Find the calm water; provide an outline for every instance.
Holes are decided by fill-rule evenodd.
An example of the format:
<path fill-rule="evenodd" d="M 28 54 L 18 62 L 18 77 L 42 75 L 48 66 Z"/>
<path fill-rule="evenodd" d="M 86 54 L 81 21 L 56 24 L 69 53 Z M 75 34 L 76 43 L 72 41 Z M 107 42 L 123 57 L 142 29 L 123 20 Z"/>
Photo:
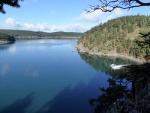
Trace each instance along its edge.
<path fill-rule="evenodd" d="M 8 45 L 0 45 L 0 113 L 93 113 L 93 108 L 88 103 L 90 98 L 97 97 L 101 93 L 99 87 L 108 87 L 107 79 L 111 77 L 111 70 L 109 66 L 112 63 L 125 63 L 129 62 L 119 59 L 111 59 L 104 57 L 93 57 L 83 54 L 79 54 L 74 46 L 75 46 L 78 40 L 70 40 L 44 39 L 39 40 L 24 40 L 18 41 L 14 44 Z M 77 52 L 72 52 L 73 49 Z"/>

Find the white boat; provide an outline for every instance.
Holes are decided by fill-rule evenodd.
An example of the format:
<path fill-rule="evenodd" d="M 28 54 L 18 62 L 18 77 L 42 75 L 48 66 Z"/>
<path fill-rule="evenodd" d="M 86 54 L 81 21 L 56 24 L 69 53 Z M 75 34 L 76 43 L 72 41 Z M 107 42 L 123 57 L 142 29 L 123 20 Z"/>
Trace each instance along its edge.
<path fill-rule="evenodd" d="M 129 66 L 127 65 L 121 65 L 111 64 L 110 67 L 115 70 L 117 70 L 123 68 L 125 66 Z"/>

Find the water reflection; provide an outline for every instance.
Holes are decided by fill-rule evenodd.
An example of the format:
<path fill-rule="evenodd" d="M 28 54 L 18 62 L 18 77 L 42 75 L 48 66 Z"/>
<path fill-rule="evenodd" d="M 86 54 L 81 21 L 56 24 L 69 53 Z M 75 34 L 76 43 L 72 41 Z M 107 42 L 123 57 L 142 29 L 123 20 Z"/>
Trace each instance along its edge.
<path fill-rule="evenodd" d="M 16 46 L 13 46 L 7 50 L 12 54 L 15 54 L 17 51 L 17 47 Z"/>
<path fill-rule="evenodd" d="M 110 65 L 113 64 L 137 64 L 136 62 L 126 59 L 111 57 L 103 56 L 91 55 L 84 53 L 79 53 L 81 58 L 88 64 L 92 66 L 94 68 L 99 71 L 104 72 L 110 75 L 114 75 L 115 71 L 111 69 Z"/>
<path fill-rule="evenodd" d="M 34 98 L 34 93 L 31 93 L 25 97 L 21 99 L 16 100 L 15 102 L 1 110 L 0 113 L 26 113 L 28 107 L 29 108 L 30 107 Z"/>
<path fill-rule="evenodd" d="M 111 104 L 115 102 L 116 98 L 111 98 L 106 94 L 111 91 L 110 95 L 116 95 L 117 99 L 122 98 L 118 100 L 124 101 L 122 91 L 126 91 L 124 92 L 127 93 L 127 91 L 132 89 L 131 78 L 125 79 L 125 72 L 129 72 L 127 70 L 119 71 L 120 70 L 115 71 L 110 68 L 110 64 L 114 63 L 117 64 L 132 64 L 132 62 L 124 60 L 117 58 L 115 59 L 111 58 L 94 56 L 94 57 L 83 54 L 79 54 L 76 52 L 72 53 L 72 50 L 77 50 L 74 46 L 77 40 L 59 40 L 55 41 L 51 40 L 36 40 L 31 43 L 26 43 L 29 41 L 22 41 L 24 40 L 16 42 L 12 47 L 12 53 L 8 50 L 1 52 L 0 73 L 0 113 L 9 113 L 12 111 L 11 113 L 93 113 L 93 107 L 90 107 L 88 101 L 91 100 L 90 103 L 100 104 L 96 97 L 98 95 L 102 96 L 104 93 L 103 100 L 111 100 Z M 25 96 L 32 92 L 36 92 L 36 94 L 30 94 L 33 96 Z M 23 97 L 25 98 L 15 101 Z M 99 92 L 99 87 L 102 89 Z M 107 91 L 107 87 L 110 89 Z M 106 82 L 108 78 L 108 83 Z M 109 99 L 104 99 L 106 97 Z M 116 92 L 113 94 L 112 92 Z"/>
<path fill-rule="evenodd" d="M 0 74 L 0 113 L 8 113 L 12 111 L 11 113 L 32 113 L 41 112 L 46 113 L 50 112 L 53 113 L 57 113 L 58 109 L 62 111 L 61 113 L 72 113 L 75 111 L 79 113 L 83 111 L 86 113 L 91 113 L 93 109 L 89 106 L 88 101 L 89 98 L 94 96 L 99 92 L 98 87 L 107 85 L 103 82 L 108 80 L 104 73 L 102 80 L 101 77 L 100 72 L 98 72 L 85 63 L 80 57 L 77 52 L 72 53 L 72 50 L 77 50 L 74 46 L 77 40 L 59 40 L 55 41 L 51 40 L 36 40 L 31 43 L 27 43 L 28 41 L 19 40 L 21 41 L 18 41 L 8 49 L 1 51 Z M 19 103 L 18 99 L 27 96 L 25 95 L 31 92 L 36 92 L 36 95 L 34 95 L 34 101 L 32 98 L 32 104 L 24 105 L 20 102 L 23 107 L 20 107 L 18 103 Z M 21 110 L 17 112 L 17 108 Z M 92 78 L 94 80 L 91 82 Z M 100 79 L 102 82 L 99 82 Z"/>
<path fill-rule="evenodd" d="M 107 74 L 111 75 L 111 78 L 108 78 L 107 83 L 108 81 L 109 85 L 107 88 L 100 86 L 100 91 L 104 94 L 100 94 L 97 99 L 97 97 L 89 99 L 89 103 L 91 106 L 95 106 L 94 112 L 97 113 L 130 113 L 128 112 L 137 113 L 146 113 L 150 112 L 150 69 L 150 63 L 146 63 L 141 65 L 133 62 L 129 60 L 125 60 L 117 58 L 116 59 L 96 56 L 91 56 L 86 54 L 82 54 L 80 53 L 82 59 L 86 61 L 86 62 L 96 69 L 107 73 Z M 129 66 L 128 65 L 126 69 L 116 70 L 116 71 L 111 69 L 109 65 L 113 63 L 118 64 L 133 64 Z"/>
<path fill-rule="evenodd" d="M 10 67 L 9 64 L 5 63 L 6 64 L 2 65 L 2 68 L 0 65 L 0 71 L 1 69 L 0 74 L 2 76 L 8 75 L 7 74 L 8 72 Z"/>
<path fill-rule="evenodd" d="M 0 51 L 9 49 L 14 43 L 10 43 L 12 44 L 0 44 Z"/>
<path fill-rule="evenodd" d="M 13 45 L 15 43 L 11 43 L 7 44 L 0 44 L 0 54 L 5 50 L 7 50 L 14 53 L 16 51 L 14 50 Z M 7 75 L 8 71 L 9 71 L 10 67 L 9 63 L 5 63 L 2 65 L 0 65 L 0 76 L 4 76 Z M 2 63 L 2 58 L 1 61 Z M 11 49 L 12 47 L 13 49 Z"/>
<path fill-rule="evenodd" d="M 74 88 L 72 88 L 69 86 L 66 87 L 62 90 L 51 100 L 50 100 L 41 107 L 36 113 L 92 113 L 92 111 L 93 109 L 89 107 L 88 100 L 89 97 L 94 96 L 97 91 L 98 94 L 98 91 L 96 87 L 99 83 L 94 81 L 96 80 L 94 79 L 90 81 L 89 84 L 84 84 L 83 82 L 79 82 Z"/>

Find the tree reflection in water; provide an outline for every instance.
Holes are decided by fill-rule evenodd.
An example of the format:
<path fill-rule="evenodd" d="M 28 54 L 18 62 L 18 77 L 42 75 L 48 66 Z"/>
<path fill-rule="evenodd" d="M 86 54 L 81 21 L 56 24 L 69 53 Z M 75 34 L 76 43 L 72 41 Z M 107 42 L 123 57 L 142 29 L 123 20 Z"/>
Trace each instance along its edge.
<path fill-rule="evenodd" d="M 150 63 L 139 64 L 134 64 L 127 61 L 122 63 L 127 64 L 133 64 L 129 66 L 128 65 L 125 69 L 117 70 L 115 71 L 110 69 L 110 64 L 114 63 L 115 64 L 120 64 L 121 62 L 118 62 L 119 60 L 114 60 L 110 58 L 100 58 L 95 60 L 95 59 L 87 55 L 79 53 L 81 56 L 81 58 L 91 65 L 96 69 L 106 73 L 112 76 L 112 77 L 108 79 L 109 85 L 109 87 L 105 88 L 100 88 L 101 91 L 103 91 L 103 94 L 99 96 L 95 99 L 96 98 L 89 99 L 89 102 L 91 106 L 95 106 L 95 113 L 149 113 L 150 111 Z M 150 32 L 146 33 L 140 33 L 140 35 L 139 40 L 135 40 L 136 44 L 141 48 L 141 50 L 145 51 L 145 56 L 146 61 L 150 61 Z M 136 49 L 138 48 L 133 48 Z"/>
<path fill-rule="evenodd" d="M 144 63 L 146 64 L 138 65 L 131 65 L 129 66 L 125 69 L 117 71 L 111 76 L 113 77 L 108 79 L 109 85 L 109 87 L 105 89 L 104 88 L 100 88 L 100 90 L 104 92 L 102 95 L 95 99 L 90 99 L 89 102 L 91 106 L 95 105 L 95 113 L 130 113 L 128 112 L 135 113 L 146 113 L 150 112 L 150 70 L 150 63 Z M 131 84 L 131 87 L 129 87 L 129 84 Z"/>

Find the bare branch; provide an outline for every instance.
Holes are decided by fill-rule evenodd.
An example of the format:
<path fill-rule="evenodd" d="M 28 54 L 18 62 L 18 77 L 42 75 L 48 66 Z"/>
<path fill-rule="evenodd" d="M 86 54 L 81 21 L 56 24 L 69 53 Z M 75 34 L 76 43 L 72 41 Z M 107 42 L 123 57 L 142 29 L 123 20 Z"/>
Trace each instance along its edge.
<path fill-rule="evenodd" d="M 87 12 L 92 12 L 96 10 L 102 10 L 104 12 L 110 12 L 117 8 L 124 9 L 128 9 L 128 10 L 132 8 L 144 6 L 150 6 L 150 2 L 144 3 L 146 2 L 142 2 L 141 0 L 99 0 L 101 4 L 102 5 L 90 6 L 90 10 Z"/>

